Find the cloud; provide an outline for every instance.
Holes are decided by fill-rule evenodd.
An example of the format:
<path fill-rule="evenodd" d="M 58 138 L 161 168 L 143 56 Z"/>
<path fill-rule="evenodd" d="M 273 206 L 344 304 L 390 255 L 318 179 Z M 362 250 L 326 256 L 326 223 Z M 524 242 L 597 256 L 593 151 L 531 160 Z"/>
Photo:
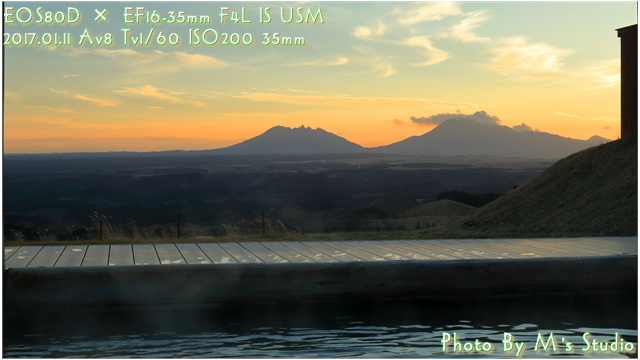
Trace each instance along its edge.
<path fill-rule="evenodd" d="M 315 91 L 299 89 L 295 89 L 289 88 L 290 89 L 286 89 L 286 91 L 297 93 L 314 94 L 326 94 L 324 93 Z M 267 91 L 279 91 L 276 89 L 271 89 Z M 259 89 L 254 89 L 257 90 Z"/>
<path fill-rule="evenodd" d="M 376 52 L 369 48 L 364 46 L 360 46 L 355 49 L 363 55 L 354 59 L 354 62 L 358 64 L 363 64 L 372 68 L 375 72 L 379 74 L 378 78 L 379 77 L 383 78 L 391 76 L 395 74 L 396 70 L 393 65 L 392 60 L 396 57 L 387 55 L 387 56 L 377 54 Z"/>
<path fill-rule="evenodd" d="M 532 128 L 524 123 L 522 123 L 519 125 L 513 126 L 512 129 L 518 132 L 534 131 Z"/>
<path fill-rule="evenodd" d="M 78 77 L 81 75 L 77 74 L 65 74 L 64 73 L 63 78 L 73 78 Z"/>
<path fill-rule="evenodd" d="M 56 132 L 63 132 L 68 129 L 79 130 L 100 131 L 121 130 L 130 125 L 128 122 L 122 123 L 96 123 L 81 121 L 76 121 L 69 118 L 45 115 L 30 116 L 32 115 L 4 119 L 8 122 L 38 124 L 34 126 L 30 126 L 25 136 L 38 136 L 35 134 L 50 134 L 51 132 L 50 128 L 54 127 Z"/>
<path fill-rule="evenodd" d="M 296 89 L 286 89 L 282 90 L 274 89 L 256 89 L 252 92 L 232 93 L 217 93 L 220 98 L 226 97 L 261 102 L 270 102 L 297 105 L 304 105 L 321 106 L 335 108 L 359 108 L 363 109 L 394 108 L 406 109 L 413 108 L 422 109 L 426 108 L 465 109 L 472 111 L 481 108 L 493 108 L 496 106 L 475 104 L 467 102 L 451 102 L 415 97 L 378 97 L 356 96 L 347 94 L 331 93 L 327 93 Z"/>
<path fill-rule="evenodd" d="M 420 98 L 404 98 L 382 97 L 367 97 L 353 96 L 345 94 L 305 93 L 299 91 L 294 93 L 264 92 L 246 92 L 239 94 L 229 96 L 236 98 L 245 99 L 253 101 L 261 101 L 281 103 L 297 105 L 306 105 L 345 108 L 402 108 L 413 107 L 420 108 L 432 106 L 433 102 Z"/>
<path fill-rule="evenodd" d="M 72 127 L 82 127 L 87 125 L 78 123 L 77 123 L 67 118 L 52 118 L 48 116 L 31 116 L 27 119 L 21 119 L 20 122 L 28 122 L 46 125 L 54 125 L 59 126 L 57 125 Z"/>
<path fill-rule="evenodd" d="M 127 87 L 122 90 L 114 90 L 115 93 L 135 95 L 144 96 L 153 98 L 174 103 L 181 104 L 179 103 L 189 104 L 200 107 L 206 104 L 202 102 L 184 99 L 175 95 L 183 95 L 186 93 L 180 92 L 170 91 L 165 89 L 161 89 L 151 85 L 146 85 L 138 87 Z"/>
<path fill-rule="evenodd" d="M 112 107 L 116 106 L 120 103 L 115 100 L 107 98 L 98 98 L 92 97 L 82 94 L 75 94 L 69 91 L 65 90 L 58 90 L 51 88 L 50 91 L 57 94 L 61 94 L 74 99 L 80 100 L 91 103 L 98 106 L 108 107 Z"/>
<path fill-rule="evenodd" d="M 579 115 L 566 113 L 558 111 L 552 111 L 551 113 L 554 115 L 558 115 L 560 116 L 582 120 L 585 118 Z"/>
<path fill-rule="evenodd" d="M 92 103 L 95 105 L 109 107 L 117 106 L 119 104 L 117 101 L 109 99 L 95 98 L 80 94 L 77 94 L 73 96 L 77 99 Z"/>
<path fill-rule="evenodd" d="M 456 39 L 463 42 L 483 42 L 490 39 L 476 35 L 473 31 L 488 19 L 486 11 L 482 10 L 464 13 L 457 2 L 424 2 L 396 8 L 391 14 L 395 21 L 384 22 L 380 19 L 375 26 L 356 26 L 350 34 L 359 39 L 389 45 L 398 45 L 419 48 L 418 52 L 428 58 L 417 66 L 428 66 L 437 64 L 447 60 L 453 56 L 450 52 L 435 46 L 432 39 L 435 37 L 440 38 L 447 37 Z M 423 29 L 416 27 L 419 23 L 439 21 L 449 17 L 459 17 L 464 16 L 459 22 L 450 27 L 446 34 L 426 34 Z M 395 61 L 377 59 L 373 66 L 376 70 L 382 73 L 381 77 L 387 77 L 396 74 Z M 382 35 L 389 35 L 385 40 Z M 407 38 L 407 34 L 414 35 Z"/>
<path fill-rule="evenodd" d="M 405 46 L 419 48 L 418 52 L 426 57 L 426 61 L 417 64 L 417 66 L 428 66 L 437 64 L 447 60 L 453 56 L 450 52 L 435 46 L 432 40 L 435 36 L 440 37 L 452 37 L 464 42 L 477 42 L 489 40 L 472 33 L 483 22 L 487 20 L 486 11 L 477 11 L 466 13 L 461 10 L 459 3 L 453 2 L 434 2 L 430 1 L 411 4 L 398 7 L 389 14 L 394 18 L 390 21 L 378 20 L 376 25 L 368 26 L 357 26 L 352 30 L 351 35 L 362 40 L 394 46 Z M 421 23 L 439 21 L 449 17 L 459 16 L 464 15 L 465 17 L 451 28 L 445 35 L 429 34 L 415 26 Z M 388 58 L 377 57 L 370 64 L 377 72 L 381 73 L 381 77 L 388 77 L 397 73 L 396 66 L 396 60 L 392 61 Z M 371 62 L 371 57 L 366 60 Z"/>
<path fill-rule="evenodd" d="M 168 52 L 159 50 L 155 50 L 151 52 L 141 52 L 130 48 L 120 49 L 87 49 L 83 47 L 65 51 L 63 52 L 69 56 L 79 56 L 92 55 L 112 59 L 118 62 L 120 67 L 130 69 L 137 74 L 142 75 L 163 75 L 169 73 L 173 73 L 192 70 L 206 70 L 217 69 L 231 66 L 231 64 L 210 56 L 199 54 L 193 54 L 179 51 L 173 52 Z"/>
<path fill-rule="evenodd" d="M 291 66 L 296 67 L 300 66 L 323 67 L 328 66 L 330 67 L 335 66 L 339 66 L 347 64 L 350 60 L 348 58 L 341 56 L 337 56 L 332 58 L 318 59 L 313 61 L 282 64 L 282 66 Z"/>
<path fill-rule="evenodd" d="M 144 53 L 129 49 L 119 49 L 115 50 L 105 49 L 97 49 L 92 52 L 100 56 L 112 58 L 120 60 L 127 65 L 132 66 L 143 72 L 150 73 L 164 73 L 168 72 L 172 73 L 184 70 L 189 70 L 214 69 L 229 66 L 229 64 L 213 57 L 199 54 L 191 54 L 183 52 L 167 52 L 156 50 L 150 53 Z"/>
<path fill-rule="evenodd" d="M 478 111 L 473 114 L 451 113 L 444 113 L 433 115 L 429 117 L 411 117 L 411 121 L 417 124 L 422 125 L 438 125 L 442 123 L 447 120 L 472 120 L 484 125 L 501 125 L 500 119 L 495 116 L 490 116 L 484 111 Z"/>
<path fill-rule="evenodd" d="M 489 38 L 477 36 L 473 31 L 480 26 L 480 24 L 484 22 L 488 19 L 484 10 L 480 10 L 478 11 L 474 11 L 466 14 L 466 17 L 462 21 L 451 27 L 450 31 L 449 36 L 455 39 L 459 40 L 463 42 L 484 42 L 490 40 Z"/>
<path fill-rule="evenodd" d="M 598 121 L 610 122 L 614 122 L 618 123 L 620 122 L 620 118 L 604 116 L 590 116 L 591 119 Z"/>
<path fill-rule="evenodd" d="M 154 54 L 160 56 L 167 56 L 169 59 L 169 64 L 176 65 L 182 68 L 208 69 L 224 67 L 230 65 L 225 62 L 210 56 L 199 54 L 190 54 L 183 52 L 168 53 L 159 51 L 155 51 Z"/>
<path fill-rule="evenodd" d="M 610 59 L 590 63 L 571 73 L 571 78 L 575 80 L 589 85 L 588 90 L 592 90 L 617 86 L 620 85 L 620 59 Z"/>
<path fill-rule="evenodd" d="M 550 45 L 542 43 L 529 43 L 528 39 L 524 37 L 509 37 L 498 42 L 489 50 L 494 56 L 489 65 L 490 69 L 503 75 L 519 75 L 522 79 L 534 81 L 548 79 L 561 75 L 563 63 L 563 58 L 572 52 L 569 50 L 558 49 Z"/>
<path fill-rule="evenodd" d="M 62 113 L 76 113 L 76 111 L 66 108 L 54 108 L 42 106 L 26 106 L 29 108 L 43 109 L 51 112 Z"/>
<path fill-rule="evenodd" d="M 408 123 L 406 123 L 406 122 L 399 119 L 393 119 L 392 121 L 394 125 L 401 126 L 408 125 Z"/>
<path fill-rule="evenodd" d="M 428 37 L 424 36 L 414 36 L 403 41 L 402 44 L 409 46 L 422 48 L 425 51 L 421 51 L 429 60 L 423 63 L 418 64 L 421 66 L 427 66 L 436 64 L 444 61 L 451 57 L 451 54 L 443 50 L 434 47 Z"/>
<path fill-rule="evenodd" d="M 88 50 L 84 53 L 88 53 L 111 58 L 134 57 L 144 56 L 144 53 L 141 53 L 133 49 L 128 48 L 124 49 L 106 49 L 100 48 L 102 49 L 98 49 Z M 73 55 L 80 55 L 84 52 L 77 52 Z"/>
<path fill-rule="evenodd" d="M 566 113 L 558 111 L 552 111 L 551 113 L 554 115 L 560 116 L 574 120 L 592 120 L 606 122 L 615 122 L 619 123 L 620 119 L 620 118 L 611 117 L 603 116 L 586 116 L 575 114 Z"/>
<path fill-rule="evenodd" d="M 380 21 L 379 20 L 377 27 L 358 26 L 353 30 L 351 34 L 355 37 L 361 39 L 370 39 L 374 37 L 378 37 L 384 34 L 387 30 L 387 26 Z"/>
<path fill-rule="evenodd" d="M 385 62 L 381 61 L 382 62 L 376 62 L 372 64 L 373 68 L 381 73 L 380 77 L 383 78 L 388 77 L 393 75 L 397 72 L 396 71 L 393 65 L 389 62 Z"/>
<path fill-rule="evenodd" d="M 21 102 L 24 100 L 24 96 L 21 94 L 14 92 L 4 90 L 4 97 L 5 101 L 7 101 L 17 103 Z"/>
<path fill-rule="evenodd" d="M 404 25 L 414 25 L 422 22 L 443 20 L 446 17 L 460 14 L 462 11 L 457 2 L 423 2 L 405 9 L 395 11 L 397 22 Z"/>

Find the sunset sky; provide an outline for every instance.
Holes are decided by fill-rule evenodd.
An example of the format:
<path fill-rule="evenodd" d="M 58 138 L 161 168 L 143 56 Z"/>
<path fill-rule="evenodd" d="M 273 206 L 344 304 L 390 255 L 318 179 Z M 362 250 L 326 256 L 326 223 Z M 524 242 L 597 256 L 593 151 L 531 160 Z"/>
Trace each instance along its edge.
<path fill-rule="evenodd" d="M 596 135 L 611 139 L 619 138 L 620 42 L 615 29 L 637 23 L 637 2 L 628 2 L 198 2 L 5 2 L 14 12 L 5 17 L 4 40 L 21 44 L 4 45 L 4 152 L 137 151 L 220 148 L 254 137 L 277 125 L 319 127 L 366 147 L 385 145 L 430 131 L 445 114 L 471 114 L 481 111 L 500 119 L 501 125 L 583 139 Z M 189 32 L 202 36 L 205 29 L 215 29 L 219 38 L 215 44 L 189 44 Z M 58 34 L 61 41 L 63 33 L 71 33 L 72 45 L 43 45 Z M 47 10 L 63 22 L 81 15 L 73 24 L 45 24 Z M 133 43 L 135 37 L 153 32 L 148 45 Z M 270 23 L 260 23 L 260 8 L 269 7 Z M 135 7 L 143 7 L 149 12 L 135 23 Z M 264 45 L 266 32 L 270 41 L 292 42 L 284 45 Z M 214 42 L 214 32 L 209 30 L 203 40 Z M 233 23 L 234 12 L 246 23 Z M 146 23 L 155 14 L 161 23 Z M 34 18 L 29 24 L 19 23 L 28 19 L 29 10 Z M 125 7 L 134 7 L 125 18 Z M 240 44 L 223 45 L 224 40 Z"/>

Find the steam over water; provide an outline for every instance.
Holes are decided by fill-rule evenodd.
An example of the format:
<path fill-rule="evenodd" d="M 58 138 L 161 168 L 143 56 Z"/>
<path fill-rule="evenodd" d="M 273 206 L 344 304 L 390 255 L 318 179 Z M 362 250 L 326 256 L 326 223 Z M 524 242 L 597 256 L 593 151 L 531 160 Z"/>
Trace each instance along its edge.
<path fill-rule="evenodd" d="M 637 309 L 635 299 L 597 299 L 561 298 L 557 299 L 531 299 L 500 301 L 474 301 L 427 303 L 418 300 L 347 303 L 338 301 L 331 303 L 221 306 L 213 309 L 163 308 L 143 313 L 139 310 L 118 313 L 84 314 L 76 317 L 65 315 L 70 321 L 57 320 L 57 326 L 39 324 L 28 328 L 10 328 L 5 324 L 3 357 L 83 357 L 87 358 L 124 357 L 228 357 L 239 358 L 292 357 L 313 358 L 358 357 L 373 358 L 396 357 L 542 357 L 562 355 L 603 358 L 628 357 L 637 354 Z M 453 340 L 443 345 L 443 339 Z"/>

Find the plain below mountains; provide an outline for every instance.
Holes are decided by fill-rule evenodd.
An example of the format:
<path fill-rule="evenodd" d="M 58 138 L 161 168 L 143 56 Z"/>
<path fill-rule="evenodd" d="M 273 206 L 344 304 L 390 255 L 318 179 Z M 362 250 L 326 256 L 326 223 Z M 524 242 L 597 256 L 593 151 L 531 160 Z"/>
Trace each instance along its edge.
<path fill-rule="evenodd" d="M 315 129 L 308 127 L 291 128 L 280 126 L 273 127 L 261 135 L 232 146 L 210 151 L 215 154 L 236 155 L 266 155 L 311 154 L 360 153 L 404 154 L 415 154 L 445 156 L 476 155 L 535 158 L 561 158 L 581 150 L 608 142 L 609 140 L 596 136 L 586 140 L 573 139 L 538 131 L 517 131 L 507 126 L 483 124 L 472 120 L 452 119 L 444 122 L 432 130 L 420 136 L 414 136 L 390 145 L 372 148 L 365 148 L 344 138 L 319 128 Z"/>

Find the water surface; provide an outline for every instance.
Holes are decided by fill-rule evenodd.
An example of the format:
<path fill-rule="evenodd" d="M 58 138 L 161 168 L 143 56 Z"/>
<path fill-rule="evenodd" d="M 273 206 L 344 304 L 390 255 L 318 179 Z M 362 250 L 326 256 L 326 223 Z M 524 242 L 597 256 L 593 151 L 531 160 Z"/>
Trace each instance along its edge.
<path fill-rule="evenodd" d="M 61 357 L 104 358 L 144 357 L 253 358 L 280 357 L 315 358 L 462 357 L 530 357 L 565 356 L 597 358 L 634 357 L 637 351 L 637 314 L 634 300 L 612 301 L 608 298 L 592 300 L 562 298 L 550 300 L 528 299 L 501 301 L 464 301 L 453 303 L 428 303 L 417 300 L 306 304 L 238 305 L 206 310 L 167 308 L 145 314 L 120 313 L 90 317 L 84 315 L 64 325 L 39 327 L 34 331 L 11 331 L 5 326 L 3 357 L 36 357 L 57 358 Z M 442 340 L 455 337 L 459 345 L 451 341 L 444 348 Z M 515 341 L 522 344 L 519 353 Z M 595 339 L 598 351 L 592 348 Z"/>

